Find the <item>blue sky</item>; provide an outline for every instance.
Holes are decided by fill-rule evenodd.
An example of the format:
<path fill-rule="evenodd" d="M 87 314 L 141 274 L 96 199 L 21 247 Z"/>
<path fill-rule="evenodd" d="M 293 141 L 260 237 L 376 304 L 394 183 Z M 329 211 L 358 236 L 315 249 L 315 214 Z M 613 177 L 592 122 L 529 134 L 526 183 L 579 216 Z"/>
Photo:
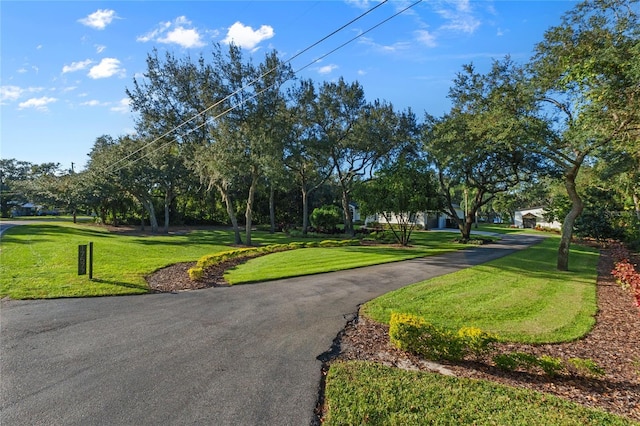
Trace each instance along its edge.
<path fill-rule="evenodd" d="M 287 60 L 377 4 L 368 0 L 332 1 L 14 1 L 3 0 L 0 5 L 0 157 L 39 163 L 56 161 L 66 170 L 74 163 L 76 171 L 83 168 L 96 138 L 104 134 L 118 136 L 133 132 L 135 119 L 129 108 L 125 89 L 144 73 L 146 56 L 153 48 L 195 58 L 210 51 L 212 43 L 227 43 L 232 40 L 259 63 L 266 52 L 275 49 Z M 473 62 L 480 71 L 487 70 L 492 60 L 509 54 L 517 62 L 526 62 L 546 29 L 559 23 L 561 16 L 575 5 L 575 1 L 434 0 L 422 2 L 318 62 L 313 61 L 384 20 L 411 3 L 404 0 L 390 1 L 312 49 L 290 61 L 294 71 L 303 68 L 297 75 L 318 82 L 344 78 L 348 81 L 357 80 L 363 85 L 367 99 L 384 99 L 399 109 L 411 107 L 420 118 L 427 112 L 438 117 L 449 109 L 448 88 L 463 64 Z"/>

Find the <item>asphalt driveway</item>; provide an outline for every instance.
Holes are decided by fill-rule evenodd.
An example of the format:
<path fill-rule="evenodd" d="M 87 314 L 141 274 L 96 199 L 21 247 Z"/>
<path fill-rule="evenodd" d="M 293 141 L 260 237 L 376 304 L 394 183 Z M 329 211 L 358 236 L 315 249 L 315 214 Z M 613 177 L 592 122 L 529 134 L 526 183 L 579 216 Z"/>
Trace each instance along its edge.
<path fill-rule="evenodd" d="M 320 384 L 321 363 L 317 358 L 330 349 L 333 339 L 356 312 L 358 305 L 379 295 L 408 284 L 497 258 L 539 241 L 539 236 L 507 236 L 499 243 L 439 256 L 327 274 L 248 285 L 156 295 L 32 301 L 2 301 L 0 315 L 0 424 L 5 425 L 252 425 L 310 425 Z"/>

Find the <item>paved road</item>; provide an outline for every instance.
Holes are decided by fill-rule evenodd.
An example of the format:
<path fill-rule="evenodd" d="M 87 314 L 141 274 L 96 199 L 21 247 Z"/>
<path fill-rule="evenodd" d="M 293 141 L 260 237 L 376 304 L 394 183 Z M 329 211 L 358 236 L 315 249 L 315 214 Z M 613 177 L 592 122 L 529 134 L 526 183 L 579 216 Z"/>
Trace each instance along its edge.
<path fill-rule="evenodd" d="M 315 276 L 223 288 L 215 288 L 176 294 L 32 301 L 2 301 L 0 316 L 1 380 L 1 425 L 139 425 L 178 424 L 215 425 L 310 425 L 319 389 L 321 363 L 317 358 L 330 349 L 333 340 L 360 304 L 374 297 L 405 285 L 499 257 L 538 241 L 537 236 L 507 236 L 499 243 L 441 256 Z"/>

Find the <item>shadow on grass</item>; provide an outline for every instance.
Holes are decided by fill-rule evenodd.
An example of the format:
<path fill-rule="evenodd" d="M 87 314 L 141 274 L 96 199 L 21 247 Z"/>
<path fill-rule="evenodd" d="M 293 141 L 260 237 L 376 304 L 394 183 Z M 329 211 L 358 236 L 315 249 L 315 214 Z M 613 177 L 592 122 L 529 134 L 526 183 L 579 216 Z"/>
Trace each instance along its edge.
<path fill-rule="evenodd" d="M 409 248 L 405 247 L 393 247 L 381 245 L 379 246 L 349 246 L 348 249 L 353 252 L 365 254 L 371 254 L 391 256 L 397 256 L 398 254 L 405 255 L 418 256 L 427 255 L 432 249 L 420 246 L 420 247 Z"/>
<path fill-rule="evenodd" d="M 94 278 L 90 281 L 97 283 L 110 285 L 122 287 L 132 289 L 139 290 L 141 294 L 149 293 L 150 289 L 135 284 L 118 281 L 113 280 L 109 280 L 97 278 Z"/>
<path fill-rule="evenodd" d="M 75 236 L 94 236 L 102 238 L 113 238 L 114 235 L 99 229 L 92 229 L 88 227 L 73 227 L 50 225 L 38 223 L 17 226 L 7 229 L 3 234 L 2 240 L 4 240 L 11 237 L 30 236 L 38 238 L 43 235 L 61 236 L 63 235 L 68 237 Z M 38 239 L 38 242 L 43 240 Z"/>
<path fill-rule="evenodd" d="M 7 235 L 6 231 L 2 236 L 1 241 L 4 244 L 13 244 L 26 245 L 33 244 L 33 241 L 32 241 L 28 239 L 23 239 L 17 238 L 11 235 Z M 55 241 L 53 239 L 43 238 L 38 238 L 38 243 L 45 242 L 50 243 Z"/>

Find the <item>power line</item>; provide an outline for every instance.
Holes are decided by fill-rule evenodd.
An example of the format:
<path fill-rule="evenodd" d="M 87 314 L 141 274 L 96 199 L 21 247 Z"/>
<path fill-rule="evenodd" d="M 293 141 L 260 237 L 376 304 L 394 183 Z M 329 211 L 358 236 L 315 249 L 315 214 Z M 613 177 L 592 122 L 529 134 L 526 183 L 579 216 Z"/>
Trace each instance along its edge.
<path fill-rule="evenodd" d="M 108 172 L 111 167 L 130 158 L 140 152 L 199 117 L 203 115 L 219 104 L 229 99 L 238 93 L 253 85 L 262 78 L 275 71 L 278 67 L 273 67 L 239 89 L 213 104 L 197 114 L 138 149 L 115 162 L 104 170 Z M 293 72 L 293 74 L 296 74 L 339 50 L 413 7 L 422 2 L 422 0 L 418 0 L 409 5 L 352 38 Z M 389 0 L 385 0 L 342 26 L 325 37 L 314 43 L 284 62 L 284 64 L 288 64 L 296 58 L 344 29 L 350 25 L 373 11 Z M 245 99 L 240 102 L 235 104 L 210 119 L 216 120 L 237 108 L 247 102 L 257 97 L 275 85 L 271 85 Z M 161 149 L 177 140 L 177 137 L 161 145 L 155 149 L 144 154 L 140 157 L 128 163 L 129 165 L 134 163 Z M 186 136 L 207 124 L 208 120 L 204 120 L 202 123 L 182 134 L 182 136 Z M 114 173 L 122 169 L 123 167 L 113 170 Z"/>
<path fill-rule="evenodd" d="M 202 111 L 164 133 L 131 153 L 116 161 L 107 167 L 104 171 L 108 172 L 118 164 L 132 157 L 151 145 L 168 136 L 209 111 L 220 104 L 237 94 L 253 85 L 262 78 L 268 75 L 277 69 L 274 67 L 225 97 L 211 105 Z M 375 10 L 385 4 L 389 0 L 385 0 L 356 17 L 350 21 L 296 54 L 284 63 L 287 64 L 308 51 L 344 29 L 353 23 L 357 21 Z M 196 129 L 202 127 L 198 126 Z M 120 169 L 112 171 L 115 172 Z"/>

